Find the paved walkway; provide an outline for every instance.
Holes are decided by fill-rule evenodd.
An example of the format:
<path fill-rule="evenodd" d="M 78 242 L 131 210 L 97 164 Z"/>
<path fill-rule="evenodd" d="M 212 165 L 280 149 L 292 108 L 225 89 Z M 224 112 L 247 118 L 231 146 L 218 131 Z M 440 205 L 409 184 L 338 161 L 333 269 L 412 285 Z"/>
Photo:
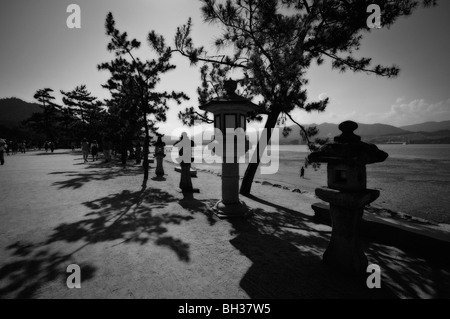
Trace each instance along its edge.
<path fill-rule="evenodd" d="M 83 163 L 81 155 L 65 151 L 57 151 L 53 154 L 34 152 L 6 158 L 6 164 L 0 168 L 0 298 L 293 298 L 450 298 L 450 266 L 445 259 L 435 258 L 399 247 L 388 241 L 365 240 L 365 247 L 370 263 L 377 263 L 382 269 L 382 289 L 369 290 L 363 284 L 322 264 L 321 257 L 329 242 L 331 227 L 314 222 L 311 204 L 318 201 L 311 196 L 259 184 L 253 186 L 251 197 L 243 199 L 255 212 L 252 218 L 245 220 L 219 220 L 209 209 L 220 197 L 220 177 L 212 173 L 200 171 L 192 183 L 201 191 L 192 199 L 184 198 L 178 187 L 179 175 L 172 164 L 165 162 L 165 181 L 150 180 L 145 191 L 141 191 L 142 173 L 139 166 L 130 166 L 125 169 L 113 164 Z M 68 289 L 66 267 L 71 264 L 79 264 L 82 276 L 81 289 Z M 149 173 L 154 177 L 154 167 Z"/>

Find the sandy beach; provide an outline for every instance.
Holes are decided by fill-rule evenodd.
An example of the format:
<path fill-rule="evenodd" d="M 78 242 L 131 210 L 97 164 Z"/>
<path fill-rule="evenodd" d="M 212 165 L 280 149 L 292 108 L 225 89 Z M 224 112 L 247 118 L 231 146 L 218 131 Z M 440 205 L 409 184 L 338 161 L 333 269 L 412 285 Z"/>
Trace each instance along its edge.
<path fill-rule="evenodd" d="M 314 221 L 311 204 L 318 201 L 306 193 L 302 194 L 255 182 L 251 196 L 242 199 L 255 211 L 250 220 L 220 220 L 209 210 L 220 197 L 220 178 L 212 172 L 200 171 L 192 183 L 201 190 L 191 198 L 185 198 L 178 188 L 179 174 L 174 171 L 175 165 L 165 162 L 165 175 L 163 180 L 150 180 L 147 190 L 141 190 L 142 173 L 140 167 L 130 164 L 126 169 L 114 164 L 90 163 L 84 164 L 80 154 L 67 151 L 52 153 L 33 152 L 8 158 L 0 173 L 2 180 L 0 191 L 1 213 L 0 238 L 0 297 L 5 298 L 422 298 L 449 297 L 449 271 L 445 261 L 434 260 L 385 240 L 364 240 L 369 261 L 383 267 L 383 290 L 369 290 L 353 279 L 324 266 L 320 259 L 329 241 L 331 227 Z M 66 285 L 66 267 L 71 264 L 79 264 L 82 271 L 82 289 L 68 289 Z"/>
<path fill-rule="evenodd" d="M 380 145 L 393 154 L 384 162 L 367 166 L 367 187 L 380 190 L 380 197 L 371 205 L 376 208 L 392 211 L 397 214 L 428 220 L 429 222 L 450 224 L 450 214 L 448 208 L 450 204 L 450 157 L 446 157 L 446 153 L 442 153 L 442 159 L 437 156 L 431 158 L 412 156 L 398 156 L 395 149 L 391 150 L 388 146 Z M 310 166 L 305 170 L 305 178 L 300 178 L 299 172 L 307 154 L 303 146 L 281 146 L 279 154 L 279 169 L 275 174 L 265 175 L 258 172 L 254 180 L 261 182 L 265 181 L 295 189 L 299 189 L 307 195 L 314 196 L 315 189 L 327 185 L 326 164 L 322 164 L 317 170 Z M 221 164 L 196 163 L 192 166 L 202 169 L 209 170 L 219 173 L 221 169 Z M 240 164 L 240 176 L 244 174 L 247 164 Z"/>

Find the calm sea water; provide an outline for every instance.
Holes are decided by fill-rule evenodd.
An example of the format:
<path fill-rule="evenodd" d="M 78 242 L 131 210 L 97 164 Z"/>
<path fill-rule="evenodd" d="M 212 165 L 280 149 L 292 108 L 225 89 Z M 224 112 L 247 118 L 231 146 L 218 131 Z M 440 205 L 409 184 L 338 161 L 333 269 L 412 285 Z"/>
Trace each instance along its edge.
<path fill-rule="evenodd" d="M 409 144 L 405 145 L 391 144 L 381 144 L 376 147 L 388 153 L 391 158 L 415 159 L 436 160 L 450 160 L 450 144 L 428 144 L 424 145 L 420 144 Z M 280 145 L 279 148 L 280 152 L 290 152 L 307 153 L 307 145 Z"/>
<path fill-rule="evenodd" d="M 368 187 L 380 190 L 381 194 L 373 205 L 437 222 L 450 224 L 450 144 L 424 145 L 409 144 L 407 145 L 384 144 L 376 146 L 390 155 L 385 162 L 367 165 Z M 277 158 L 279 167 L 275 174 L 265 175 L 258 172 L 255 179 L 266 180 L 294 187 L 313 194 L 315 188 L 326 185 L 326 164 L 323 165 L 315 171 L 310 165 L 305 172 L 305 179 L 300 179 L 299 174 L 300 167 L 304 164 L 304 160 L 307 155 L 307 149 L 305 145 L 280 145 Z M 204 168 L 220 171 L 221 164 L 203 164 L 194 164 L 195 167 Z M 248 164 L 240 164 L 240 172 L 242 176 Z M 195 157 L 201 156 L 201 148 L 195 148 Z"/>

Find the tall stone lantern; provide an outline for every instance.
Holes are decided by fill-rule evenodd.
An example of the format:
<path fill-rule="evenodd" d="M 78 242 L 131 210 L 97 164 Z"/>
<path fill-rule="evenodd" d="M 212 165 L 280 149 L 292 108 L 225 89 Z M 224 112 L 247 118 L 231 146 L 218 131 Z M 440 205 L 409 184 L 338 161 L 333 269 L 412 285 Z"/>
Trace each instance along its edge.
<path fill-rule="evenodd" d="M 155 172 L 158 178 L 162 178 L 164 175 L 163 163 L 163 159 L 166 155 L 165 156 L 164 148 L 166 144 L 162 141 L 162 135 L 158 135 L 158 138 L 154 145 L 155 147 L 155 151 L 154 155 L 156 158 L 157 162 L 157 166 Z"/>
<path fill-rule="evenodd" d="M 243 202 L 239 200 L 239 167 L 237 149 L 240 149 L 235 145 L 234 136 L 227 134 L 227 128 L 233 129 L 242 128 L 245 133 L 246 127 L 246 117 L 249 112 L 256 110 L 257 106 L 249 100 L 236 94 L 237 82 L 232 80 L 228 80 L 224 82 L 225 94 L 219 97 L 214 99 L 199 107 L 202 110 L 210 112 L 214 114 L 214 127 L 222 132 L 223 138 L 223 155 L 221 184 L 222 190 L 222 198 L 215 206 L 215 212 L 220 218 L 237 217 L 242 217 L 247 215 L 249 211 L 247 206 Z M 232 147 L 235 151 L 233 156 L 226 153 L 230 148 L 225 146 L 233 143 Z M 246 152 L 248 145 L 244 145 Z"/>
<path fill-rule="evenodd" d="M 334 142 L 325 145 L 308 156 L 308 161 L 327 163 L 327 182 L 328 186 L 316 189 L 316 196 L 325 201 L 330 203 L 330 212 L 332 223 L 332 236 L 328 247 L 323 256 L 323 262 L 337 267 L 348 273 L 359 274 L 366 273 L 368 262 L 359 240 L 359 231 L 364 207 L 377 199 L 381 193 L 377 190 L 367 189 L 366 165 L 385 161 L 389 154 L 380 150 L 374 145 L 361 142 L 361 137 L 353 133 L 358 127 L 357 122 L 347 121 L 338 125 L 343 134 L 334 138 Z"/>

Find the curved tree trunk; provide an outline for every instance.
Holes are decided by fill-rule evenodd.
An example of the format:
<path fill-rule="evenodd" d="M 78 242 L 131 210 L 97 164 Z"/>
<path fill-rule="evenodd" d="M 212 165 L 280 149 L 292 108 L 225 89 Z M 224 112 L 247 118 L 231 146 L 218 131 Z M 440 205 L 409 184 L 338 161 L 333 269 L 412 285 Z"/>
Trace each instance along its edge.
<path fill-rule="evenodd" d="M 265 149 L 260 150 L 260 140 L 258 140 L 256 152 L 253 156 L 256 157 L 256 162 L 252 161 L 248 165 L 243 178 L 240 190 L 240 194 L 245 195 L 249 195 L 251 190 L 252 183 L 258 168 L 260 161 L 259 153 Z M 281 113 L 278 111 L 274 111 L 269 113 L 264 129 L 267 129 L 267 143 L 264 145 L 269 145 L 272 133 L 271 129 L 275 127 L 278 117 Z"/>

